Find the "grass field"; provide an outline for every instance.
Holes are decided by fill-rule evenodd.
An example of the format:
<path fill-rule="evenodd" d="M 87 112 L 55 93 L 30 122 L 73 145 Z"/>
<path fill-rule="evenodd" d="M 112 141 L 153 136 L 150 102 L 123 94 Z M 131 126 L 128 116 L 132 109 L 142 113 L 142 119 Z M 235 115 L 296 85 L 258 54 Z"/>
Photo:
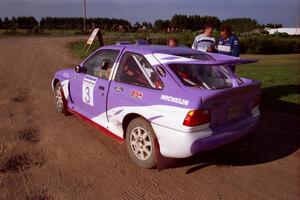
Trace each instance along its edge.
<path fill-rule="evenodd" d="M 237 73 L 241 76 L 256 79 L 262 81 L 264 102 L 267 104 L 271 104 L 276 101 L 280 101 L 287 102 L 300 105 L 300 54 L 286 54 L 284 55 L 242 55 L 243 58 L 254 58 L 259 60 L 259 62 L 237 67 Z"/>
<path fill-rule="evenodd" d="M 125 41 L 131 42 L 133 43 L 138 39 L 144 38 L 151 37 L 153 44 L 159 44 L 163 45 L 166 44 L 167 38 L 172 37 L 173 37 L 177 34 L 173 34 L 149 33 L 128 33 L 130 34 L 124 33 L 118 33 L 106 32 L 102 35 L 106 45 L 116 44 L 116 42 Z M 82 58 L 86 57 L 87 53 L 86 55 L 82 50 L 85 44 L 84 40 L 83 42 L 77 42 L 72 44 L 72 49 Z M 180 40 L 188 41 L 192 43 L 194 36 L 192 33 L 181 33 L 180 35 L 182 39 Z M 96 39 L 91 47 L 89 52 L 92 52 L 96 50 L 99 46 L 97 39 Z"/>
<path fill-rule="evenodd" d="M 281 107 L 285 107 L 291 111 L 299 110 L 300 102 L 300 54 L 290 54 L 268 55 L 262 55 L 244 54 L 240 57 L 245 58 L 251 58 L 258 59 L 259 61 L 251 64 L 243 65 L 237 67 L 237 72 L 240 76 L 258 80 L 262 81 L 263 95 L 263 102 L 266 107 L 274 107 L 278 108 Z M 87 55 L 82 50 L 84 44 L 83 42 L 80 42 L 72 44 L 72 48 L 75 53 L 83 59 Z M 91 49 L 91 52 L 97 48 L 97 44 L 94 44 Z M 115 41 L 113 40 L 109 40 L 112 45 Z"/>

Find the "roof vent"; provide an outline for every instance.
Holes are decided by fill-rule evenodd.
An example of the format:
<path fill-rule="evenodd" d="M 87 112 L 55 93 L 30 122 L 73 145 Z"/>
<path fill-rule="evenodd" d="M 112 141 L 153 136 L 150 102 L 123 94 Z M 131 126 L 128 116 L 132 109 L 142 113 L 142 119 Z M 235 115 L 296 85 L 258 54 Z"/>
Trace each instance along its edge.
<path fill-rule="evenodd" d="M 135 40 L 135 45 L 149 45 L 149 42 L 146 40 L 141 40 L 143 39 L 139 40 Z"/>
<path fill-rule="evenodd" d="M 126 45 L 133 44 L 128 41 L 118 41 L 117 40 L 116 45 Z"/>

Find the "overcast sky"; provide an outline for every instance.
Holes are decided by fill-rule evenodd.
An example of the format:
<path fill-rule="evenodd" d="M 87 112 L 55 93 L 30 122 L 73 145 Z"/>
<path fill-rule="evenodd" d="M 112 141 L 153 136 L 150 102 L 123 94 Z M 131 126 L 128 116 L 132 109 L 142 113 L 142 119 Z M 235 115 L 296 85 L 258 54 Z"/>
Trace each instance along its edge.
<path fill-rule="evenodd" d="M 167 19 L 176 14 L 185 14 L 212 15 L 223 19 L 235 17 L 248 17 L 257 19 L 259 23 L 281 23 L 286 27 L 295 27 L 300 19 L 300 0 L 87 0 L 88 17 L 99 17 L 122 18 L 127 19 L 131 22 L 140 21 L 148 21 L 152 22 L 157 19 Z M 23 16 L 33 16 L 39 19 L 43 16 L 82 16 L 82 4 L 83 0 L 0 0 L 0 17 Z"/>

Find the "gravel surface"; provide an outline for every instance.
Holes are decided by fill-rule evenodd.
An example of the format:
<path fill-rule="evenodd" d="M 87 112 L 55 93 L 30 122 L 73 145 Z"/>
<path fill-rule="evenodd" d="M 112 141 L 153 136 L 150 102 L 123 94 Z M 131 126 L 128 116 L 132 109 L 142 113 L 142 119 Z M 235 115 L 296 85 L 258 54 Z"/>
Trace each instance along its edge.
<path fill-rule="evenodd" d="M 65 116 L 57 112 L 54 103 L 54 97 L 50 85 L 54 72 L 59 69 L 76 66 L 80 61 L 72 52 L 68 46 L 70 42 L 83 39 L 79 37 L 1 37 L 0 42 L 0 150 L 0 200 L 26 199 L 31 200 L 43 199 L 47 200 L 90 199 L 182 199 L 186 200 L 191 199 L 252 199 L 299 199 L 300 195 L 300 119 L 299 115 L 280 111 L 263 109 L 262 119 L 258 130 L 238 141 L 222 148 L 200 154 L 188 159 L 161 159 L 160 164 L 164 169 L 160 171 L 154 169 L 150 170 L 140 168 L 131 162 L 127 153 L 125 144 L 121 144 L 103 135 L 92 127 L 74 116 Z"/>

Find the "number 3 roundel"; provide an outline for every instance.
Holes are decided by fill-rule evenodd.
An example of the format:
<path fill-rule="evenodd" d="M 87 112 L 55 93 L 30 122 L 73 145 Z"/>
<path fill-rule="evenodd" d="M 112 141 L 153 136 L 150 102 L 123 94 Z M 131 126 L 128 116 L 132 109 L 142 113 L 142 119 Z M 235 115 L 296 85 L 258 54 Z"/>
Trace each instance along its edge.
<path fill-rule="evenodd" d="M 90 79 L 87 77 L 85 77 L 83 81 L 82 88 L 82 101 L 87 104 L 91 106 L 94 106 L 93 95 L 94 97 L 94 89 L 96 81 L 97 80 L 91 79 Z"/>

